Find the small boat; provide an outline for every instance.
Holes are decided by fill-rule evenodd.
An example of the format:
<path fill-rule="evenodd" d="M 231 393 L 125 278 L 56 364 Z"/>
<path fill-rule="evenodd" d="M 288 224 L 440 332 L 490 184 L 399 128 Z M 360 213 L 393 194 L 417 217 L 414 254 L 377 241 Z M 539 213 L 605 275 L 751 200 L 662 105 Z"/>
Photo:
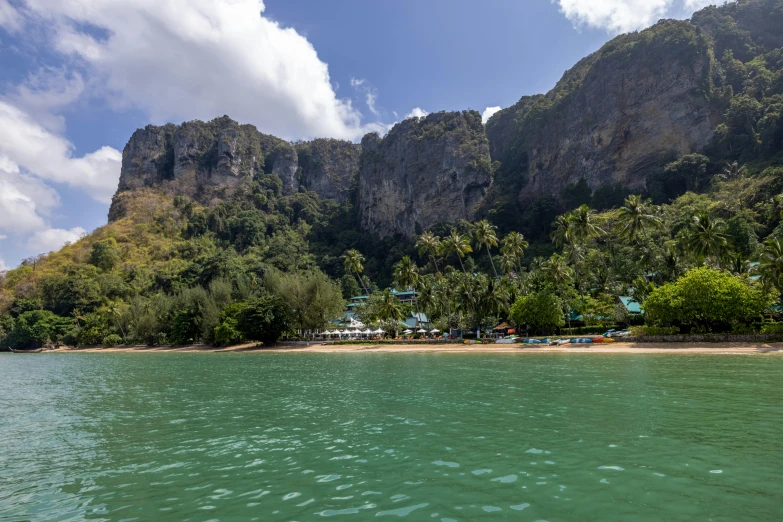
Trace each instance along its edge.
<path fill-rule="evenodd" d="M 575 338 L 570 340 L 570 343 L 575 344 L 584 344 L 593 343 L 593 339 L 589 338 Z"/>
<path fill-rule="evenodd" d="M 44 350 L 41 348 L 30 350 L 19 350 L 11 348 L 9 348 L 10 351 L 14 353 L 21 353 L 25 354 L 30 353 L 40 353 Z"/>
<path fill-rule="evenodd" d="M 536 339 L 526 339 L 522 341 L 525 344 L 545 344 L 549 343 L 549 340 L 547 339 L 540 340 Z"/>

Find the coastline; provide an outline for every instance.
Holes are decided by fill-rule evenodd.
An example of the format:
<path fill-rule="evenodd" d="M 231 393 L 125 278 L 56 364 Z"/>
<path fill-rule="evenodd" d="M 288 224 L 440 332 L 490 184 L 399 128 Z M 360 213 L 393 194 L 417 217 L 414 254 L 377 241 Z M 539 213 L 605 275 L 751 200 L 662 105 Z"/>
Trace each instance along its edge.
<path fill-rule="evenodd" d="M 272 347 L 250 344 L 222 348 L 200 345 L 173 347 L 116 347 L 106 348 L 96 347 L 77 349 L 63 347 L 42 353 L 429 353 L 462 354 L 474 353 L 487 354 L 527 355 L 545 353 L 578 354 L 699 354 L 726 355 L 783 355 L 783 343 L 618 343 L 609 344 L 592 344 L 568 346 L 512 345 L 489 344 L 485 345 L 433 344 L 409 345 L 383 345 L 369 343 L 365 345 L 336 345 L 312 344 L 308 346 L 280 344 Z"/>

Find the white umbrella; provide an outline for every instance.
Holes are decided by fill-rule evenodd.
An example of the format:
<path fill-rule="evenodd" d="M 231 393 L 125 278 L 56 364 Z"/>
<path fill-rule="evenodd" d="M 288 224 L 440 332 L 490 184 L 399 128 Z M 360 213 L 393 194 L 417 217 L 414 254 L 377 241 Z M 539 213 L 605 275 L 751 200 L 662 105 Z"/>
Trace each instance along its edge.
<path fill-rule="evenodd" d="M 403 333 L 404 334 L 409 334 L 413 333 L 410 329 L 406 329 Z"/>
<path fill-rule="evenodd" d="M 383 334 L 385 333 L 384 330 L 383 330 L 379 328 L 379 329 L 376 330 L 372 333 L 375 334 Z"/>
<path fill-rule="evenodd" d="M 373 334 L 373 331 L 369 329 L 367 329 L 362 332 L 363 335 L 369 335 Z"/>
<path fill-rule="evenodd" d="M 427 331 L 423 329 L 419 329 L 417 333 L 427 333 Z"/>
<path fill-rule="evenodd" d="M 440 333 L 440 330 L 436 329 L 434 329 L 429 332 L 433 334 Z"/>

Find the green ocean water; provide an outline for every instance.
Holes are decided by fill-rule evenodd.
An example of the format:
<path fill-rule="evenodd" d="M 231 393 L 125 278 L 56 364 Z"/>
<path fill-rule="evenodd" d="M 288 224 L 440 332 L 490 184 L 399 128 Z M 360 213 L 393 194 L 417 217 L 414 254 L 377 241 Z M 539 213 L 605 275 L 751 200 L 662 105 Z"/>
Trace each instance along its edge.
<path fill-rule="evenodd" d="M 592 355 L 312 354 L 96 354 L 0 354 L 0 521 L 47 520 L 280 521 L 405 519 L 409 521 L 538 520 L 551 521 L 770 521 L 783 519 L 783 356 Z"/>

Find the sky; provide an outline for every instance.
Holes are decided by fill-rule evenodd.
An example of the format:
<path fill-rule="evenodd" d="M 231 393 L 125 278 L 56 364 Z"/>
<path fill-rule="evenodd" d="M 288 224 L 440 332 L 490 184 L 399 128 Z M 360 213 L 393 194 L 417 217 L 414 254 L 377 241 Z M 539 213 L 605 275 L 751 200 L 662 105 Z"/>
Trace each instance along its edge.
<path fill-rule="evenodd" d="M 397 121 L 431 112 L 473 109 L 487 117 L 525 95 L 548 92 L 567 69 L 617 34 L 645 28 L 662 18 L 686 18 L 712 0 L 527 0 L 523 1 L 407 0 L 392 2 L 293 0 L 0 0 L 0 271 L 17 266 L 23 259 L 55 250 L 106 223 L 108 208 L 119 178 L 123 147 L 136 129 L 148 125 L 228 116 L 290 141 L 328 136 L 357 141 L 368 132 L 386 133 Z"/>

